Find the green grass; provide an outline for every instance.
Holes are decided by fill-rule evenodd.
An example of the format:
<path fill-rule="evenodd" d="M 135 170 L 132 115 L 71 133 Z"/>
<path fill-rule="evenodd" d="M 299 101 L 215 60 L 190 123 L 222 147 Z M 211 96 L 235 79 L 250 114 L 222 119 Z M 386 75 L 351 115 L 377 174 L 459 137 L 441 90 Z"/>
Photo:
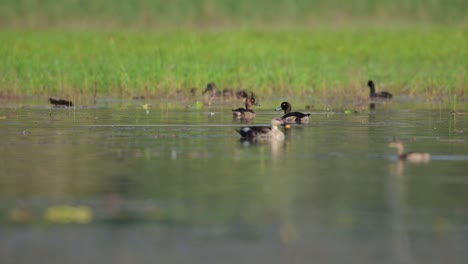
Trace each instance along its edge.
<path fill-rule="evenodd" d="M 174 93 L 175 89 L 203 88 L 207 82 L 213 81 L 221 88 L 246 88 L 265 95 L 277 94 L 288 95 L 313 94 L 317 96 L 332 96 L 342 94 L 367 93 L 366 84 L 368 79 L 376 80 L 377 89 L 388 89 L 399 94 L 433 96 L 446 96 L 457 94 L 459 99 L 467 98 L 466 71 L 468 64 L 468 38 L 465 29 L 441 27 L 437 29 L 423 30 L 410 29 L 390 30 L 365 29 L 361 30 L 270 31 L 246 32 L 239 31 L 209 32 L 125 32 L 118 33 L 86 32 L 0 32 L 0 90 L 17 94 L 58 95 L 86 94 L 92 96 L 95 82 L 100 94 L 122 95 Z"/>
<path fill-rule="evenodd" d="M 74 95 L 79 94 L 92 95 L 96 86 L 100 94 L 119 95 L 154 94 L 173 94 L 176 89 L 203 88 L 207 82 L 213 81 L 223 88 L 248 88 L 264 94 L 278 93 L 292 95 L 313 94 L 317 96 L 331 96 L 362 92 L 368 78 L 375 79 L 379 89 L 385 88 L 401 94 L 433 96 L 445 96 L 455 94 L 461 99 L 466 98 L 467 40 L 467 2 L 463 0 L 327 0 L 173 0 L 97 0 L 0 0 L 0 62 L 0 96 L 7 94 Z"/>

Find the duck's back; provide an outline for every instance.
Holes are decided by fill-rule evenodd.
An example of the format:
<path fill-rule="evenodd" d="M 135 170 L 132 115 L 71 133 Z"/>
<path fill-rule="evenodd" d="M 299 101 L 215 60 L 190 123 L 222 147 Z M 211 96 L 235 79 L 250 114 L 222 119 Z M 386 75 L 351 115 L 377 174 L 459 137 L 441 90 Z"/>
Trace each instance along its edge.
<path fill-rule="evenodd" d="M 244 127 L 236 131 L 244 138 L 252 138 L 259 137 L 267 135 L 271 132 L 271 128 L 267 127 L 254 126 L 250 127 Z"/>
<path fill-rule="evenodd" d="M 299 112 L 291 112 L 286 114 L 282 116 L 283 120 L 285 118 L 291 117 L 302 118 L 310 116 L 309 112 L 308 114 L 307 114 Z"/>
<path fill-rule="evenodd" d="M 386 91 L 381 91 L 383 92 L 374 93 L 370 95 L 373 98 L 377 98 L 390 99 L 392 98 L 392 94 L 391 93 Z"/>
<path fill-rule="evenodd" d="M 407 160 L 408 161 L 417 163 L 422 162 L 429 162 L 430 160 L 430 154 L 428 153 L 413 152 L 409 152 L 409 153 L 402 154 L 399 158 L 403 160 Z"/>
<path fill-rule="evenodd" d="M 303 123 L 308 122 L 310 114 L 309 113 L 307 114 L 299 112 L 291 112 L 282 116 L 282 119 L 287 123 Z"/>

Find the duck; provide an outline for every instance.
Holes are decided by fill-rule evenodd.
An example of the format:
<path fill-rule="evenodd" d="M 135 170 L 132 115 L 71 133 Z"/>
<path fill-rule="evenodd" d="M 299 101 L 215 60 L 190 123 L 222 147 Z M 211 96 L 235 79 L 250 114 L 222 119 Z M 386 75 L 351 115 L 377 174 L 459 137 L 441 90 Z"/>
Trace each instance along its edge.
<path fill-rule="evenodd" d="M 242 89 L 241 90 L 237 90 L 235 94 L 236 94 L 236 98 L 240 100 L 241 99 L 247 98 L 248 96 L 248 94 L 246 90 Z"/>
<path fill-rule="evenodd" d="M 397 148 L 397 156 L 399 160 L 403 160 L 416 163 L 429 162 L 430 160 L 430 154 L 428 153 L 416 152 L 412 152 L 404 153 L 404 146 L 402 142 L 400 141 L 394 141 L 388 144 L 388 146 L 392 148 Z"/>
<path fill-rule="evenodd" d="M 71 107 L 73 106 L 73 102 L 69 100 L 58 98 L 51 97 L 48 99 L 50 103 L 51 104 L 55 106 L 67 106 Z"/>
<path fill-rule="evenodd" d="M 291 104 L 288 102 L 282 102 L 279 108 L 274 109 L 277 111 L 284 110 L 284 115 L 280 118 L 282 119 L 287 123 L 307 123 L 309 120 L 310 113 L 304 114 L 306 113 L 298 112 L 291 112 L 292 108 Z"/>
<path fill-rule="evenodd" d="M 381 99 L 386 99 L 390 100 L 392 98 L 392 94 L 389 92 L 385 91 L 377 92 L 376 94 L 375 89 L 375 85 L 373 81 L 371 80 L 368 81 L 368 86 L 370 90 L 370 95 L 369 93 L 370 98 Z"/>
<path fill-rule="evenodd" d="M 258 106 L 260 105 L 257 102 L 255 97 L 247 97 L 245 103 L 245 108 L 242 108 L 232 109 L 233 116 L 234 118 L 243 119 L 250 119 L 254 118 L 256 114 L 252 107 L 253 105 Z"/>
<path fill-rule="evenodd" d="M 272 118 L 270 127 L 264 126 L 252 126 L 244 127 L 236 131 L 241 135 L 241 139 L 246 140 L 268 140 L 283 141 L 285 137 L 284 133 L 280 130 L 278 126 L 284 124 L 284 120 L 280 118 Z"/>
<path fill-rule="evenodd" d="M 191 97 L 195 97 L 197 92 L 197 88 L 193 87 L 192 88 L 191 87 L 189 91 L 191 96 Z"/>
<path fill-rule="evenodd" d="M 230 89 L 223 89 L 222 93 L 222 97 L 228 99 L 235 97 L 234 96 L 234 90 Z"/>
<path fill-rule="evenodd" d="M 209 97 L 213 97 L 217 95 L 218 94 L 217 89 L 215 83 L 211 82 L 209 83 L 208 83 L 205 89 L 202 93 L 202 95 L 203 95 L 207 94 Z"/>

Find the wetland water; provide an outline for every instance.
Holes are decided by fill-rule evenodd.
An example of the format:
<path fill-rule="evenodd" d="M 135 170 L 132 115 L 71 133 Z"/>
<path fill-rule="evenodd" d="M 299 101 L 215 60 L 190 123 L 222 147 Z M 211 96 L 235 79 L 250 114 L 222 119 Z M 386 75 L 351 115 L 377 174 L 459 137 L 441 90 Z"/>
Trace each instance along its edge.
<path fill-rule="evenodd" d="M 468 115 L 449 115 L 449 109 L 435 104 L 409 108 L 410 104 L 394 102 L 355 114 L 327 113 L 313 110 L 310 124 L 288 128 L 285 143 L 251 145 L 240 142 L 234 129 L 243 124 L 231 118 L 230 107 L 199 110 L 160 111 L 154 109 L 147 115 L 137 103 L 129 107 L 107 106 L 92 108 L 51 109 L 47 106 L 3 104 L 0 111 L 0 263 L 311 263 L 465 263 L 468 258 Z M 395 156 L 396 150 L 386 147 L 394 136 L 403 141 L 407 151 L 424 151 L 432 154 L 431 162 L 424 164 L 399 163 Z M 271 118 L 280 113 L 259 108 L 254 124 L 268 124 Z"/>

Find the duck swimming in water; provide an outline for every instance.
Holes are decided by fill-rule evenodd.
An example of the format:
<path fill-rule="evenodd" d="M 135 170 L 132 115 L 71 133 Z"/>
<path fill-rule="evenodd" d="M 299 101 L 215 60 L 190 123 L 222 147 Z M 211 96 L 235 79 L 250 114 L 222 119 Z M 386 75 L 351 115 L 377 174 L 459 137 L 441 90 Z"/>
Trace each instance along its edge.
<path fill-rule="evenodd" d="M 277 111 L 284 110 L 284 115 L 280 118 L 283 119 L 285 123 L 307 123 L 309 120 L 310 113 L 305 114 L 300 112 L 291 112 L 292 108 L 291 104 L 288 102 L 282 102 L 280 106 L 281 107 L 274 109 Z"/>
<path fill-rule="evenodd" d="M 49 100 L 50 103 L 55 106 L 69 106 L 69 107 L 73 106 L 73 102 L 72 101 L 58 98 L 50 97 Z"/>
<path fill-rule="evenodd" d="M 411 162 L 417 163 L 428 162 L 430 161 L 430 153 L 412 152 L 404 153 L 404 147 L 402 142 L 400 141 L 394 141 L 389 144 L 389 147 L 396 148 L 397 148 L 398 152 L 397 151 L 397 156 L 399 160 L 405 160 Z"/>
<path fill-rule="evenodd" d="M 255 111 L 254 111 L 252 106 L 255 105 L 255 106 L 259 106 L 259 105 L 256 100 L 255 97 L 247 97 L 245 103 L 245 108 L 242 108 L 232 109 L 233 116 L 234 118 L 243 119 L 251 119 L 255 117 Z"/>
<path fill-rule="evenodd" d="M 241 135 L 242 139 L 249 140 L 270 140 L 283 141 L 285 137 L 284 133 L 278 128 L 279 125 L 284 124 L 283 120 L 279 118 L 272 118 L 270 127 L 262 126 L 252 126 L 244 127 L 236 131 Z"/>
<path fill-rule="evenodd" d="M 375 85 L 373 81 L 371 80 L 368 81 L 368 86 L 370 90 L 370 95 L 369 93 L 370 98 L 381 99 L 388 99 L 388 100 L 392 98 L 392 94 L 386 91 L 376 92 L 375 91 Z"/>

